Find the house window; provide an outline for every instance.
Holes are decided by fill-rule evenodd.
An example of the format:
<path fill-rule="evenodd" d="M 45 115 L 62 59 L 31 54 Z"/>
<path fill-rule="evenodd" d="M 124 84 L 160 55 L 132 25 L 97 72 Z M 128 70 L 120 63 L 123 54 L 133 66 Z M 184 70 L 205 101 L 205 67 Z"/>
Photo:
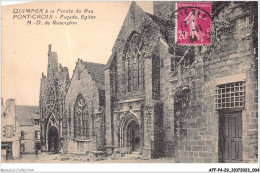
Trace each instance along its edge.
<path fill-rule="evenodd" d="M 6 125 L 4 128 L 4 129 L 3 133 L 4 131 L 3 135 L 4 133 L 3 137 L 4 136 L 7 138 L 12 138 L 14 135 L 14 129 L 13 125 Z"/>
<path fill-rule="evenodd" d="M 215 98 L 215 105 L 216 109 L 220 109 L 239 108 L 243 108 L 245 104 L 245 87 L 244 82 L 234 82 L 236 83 L 232 83 L 220 85 L 217 86 Z"/>
<path fill-rule="evenodd" d="M 35 124 L 35 125 L 39 125 L 39 120 L 37 119 L 34 120 Z"/>
<path fill-rule="evenodd" d="M 39 130 L 35 130 L 34 135 L 35 133 L 34 137 L 35 135 L 35 139 L 40 139 L 40 131 Z"/>
<path fill-rule="evenodd" d="M 144 57 L 143 59 L 144 54 L 143 49 L 144 51 L 144 44 L 139 34 L 137 33 L 132 33 L 130 37 L 126 44 L 124 54 L 125 52 L 125 56 L 123 59 L 123 69 L 124 75 L 123 80 L 125 80 L 126 81 L 121 82 L 127 86 L 125 87 L 127 92 L 131 92 L 141 90 L 143 90 L 144 86 Z"/>
<path fill-rule="evenodd" d="M 21 131 L 21 138 L 22 140 L 25 139 L 25 135 L 24 131 Z"/>
<path fill-rule="evenodd" d="M 74 138 L 77 139 L 88 139 L 89 137 L 89 115 L 87 107 L 87 104 L 85 100 L 82 95 L 78 95 L 74 108 Z"/>

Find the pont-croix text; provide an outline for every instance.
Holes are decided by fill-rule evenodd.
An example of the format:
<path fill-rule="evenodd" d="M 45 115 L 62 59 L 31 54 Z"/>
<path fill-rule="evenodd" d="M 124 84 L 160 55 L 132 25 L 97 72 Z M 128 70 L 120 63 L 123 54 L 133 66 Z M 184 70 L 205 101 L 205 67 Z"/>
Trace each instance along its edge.
<path fill-rule="evenodd" d="M 95 14 L 93 9 L 83 8 L 85 9 L 13 9 L 13 20 L 25 21 L 26 26 L 27 25 L 76 25 L 80 23 L 78 22 L 85 22 L 90 20 L 94 20 L 97 18 Z"/>

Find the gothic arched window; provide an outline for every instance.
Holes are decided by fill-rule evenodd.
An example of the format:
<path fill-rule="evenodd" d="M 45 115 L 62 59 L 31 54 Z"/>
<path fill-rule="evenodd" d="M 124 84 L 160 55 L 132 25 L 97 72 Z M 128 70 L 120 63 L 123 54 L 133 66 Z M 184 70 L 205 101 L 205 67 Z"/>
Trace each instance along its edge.
<path fill-rule="evenodd" d="M 126 92 L 140 91 L 143 90 L 144 86 L 144 56 L 143 52 L 144 46 L 144 44 L 139 34 L 138 33 L 135 33 L 131 34 L 130 39 L 127 41 L 125 49 L 125 57 L 124 55 L 122 66 L 123 64 L 123 69 L 124 75 L 123 80 L 123 84 L 125 84 Z"/>
<path fill-rule="evenodd" d="M 74 110 L 74 137 L 77 139 L 88 139 L 89 137 L 89 114 L 87 109 L 87 105 L 85 100 L 82 95 L 78 95 L 77 99 L 75 103 Z"/>

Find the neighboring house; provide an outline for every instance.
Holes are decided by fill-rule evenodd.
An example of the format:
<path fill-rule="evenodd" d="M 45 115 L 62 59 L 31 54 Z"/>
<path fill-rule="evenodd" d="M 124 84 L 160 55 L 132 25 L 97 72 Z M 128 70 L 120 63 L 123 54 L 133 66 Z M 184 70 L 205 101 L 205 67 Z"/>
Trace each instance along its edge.
<path fill-rule="evenodd" d="M 15 106 L 17 121 L 17 132 L 19 133 L 20 141 L 20 153 L 23 154 L 34 153 L 36 147 L 39 151 L 41 149 L 40 138 L 40 122 L 39 107 L 37 106 Z"/>
<path fill-rule="evenodd" d="M 6 106 L 4 106 L 3 101 L 3 99 L 1 103 L 1 155 L 3 159 L 12 159 L 19 158 L 20 154 L 19 149 L 19 137 L 18 139 L 19 133 L 18 135 L 16 127 L 15 108 L 15 100 L 13 99 L 8 99 L 6 102 Z"/>

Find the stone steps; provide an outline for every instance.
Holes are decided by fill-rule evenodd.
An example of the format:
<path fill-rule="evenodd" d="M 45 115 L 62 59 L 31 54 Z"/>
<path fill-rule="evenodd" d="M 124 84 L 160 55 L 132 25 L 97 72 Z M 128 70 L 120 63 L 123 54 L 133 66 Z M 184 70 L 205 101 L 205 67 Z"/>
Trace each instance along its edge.
<path fill-rule="evenodd" d="M 139 152 L 132 152 L 131 154 L 127 154 L 123 157 L 121 157 L 121 160 L 134 160 L 139 158 Z"/>

